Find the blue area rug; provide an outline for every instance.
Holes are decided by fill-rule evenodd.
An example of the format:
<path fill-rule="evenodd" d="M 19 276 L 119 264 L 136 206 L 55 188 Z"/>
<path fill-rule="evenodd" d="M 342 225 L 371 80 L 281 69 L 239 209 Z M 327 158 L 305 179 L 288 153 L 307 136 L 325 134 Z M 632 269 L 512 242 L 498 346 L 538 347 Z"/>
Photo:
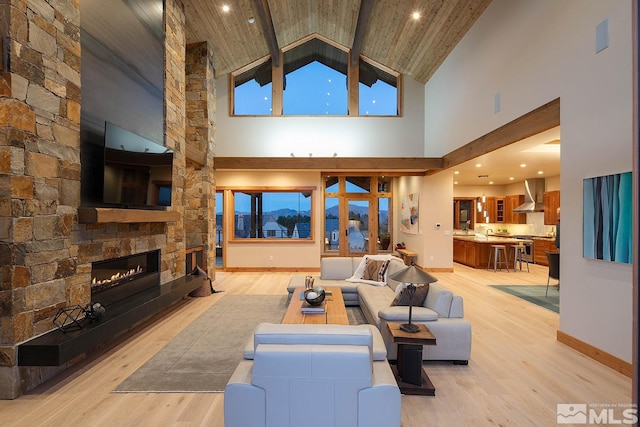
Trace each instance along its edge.
<path fill-rule="evenodd" d="M 548 296 L 545 297 L 546 285 L 489 285 L 492 287 L 520 298 L 549 310 L 559 313 L 559 291 L 557 285 L 552 283 L 549 287 Z"/>

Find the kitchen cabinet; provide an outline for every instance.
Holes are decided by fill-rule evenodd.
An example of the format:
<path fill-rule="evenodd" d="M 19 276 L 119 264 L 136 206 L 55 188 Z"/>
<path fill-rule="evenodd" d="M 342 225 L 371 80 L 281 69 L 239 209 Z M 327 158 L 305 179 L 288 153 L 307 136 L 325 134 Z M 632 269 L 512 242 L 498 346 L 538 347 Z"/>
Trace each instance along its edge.
<path fill-rule="evenodd" d="M 504 222 L 514 224 L 526 224 L 526 213 L 517 213 L 512 211 L 515 209 L 523 203 L 524 203 L 524 195 L 509 195 L 504 198 L 505 207 L 504 208 Z"/>
<path fill-rule="evenodd" d="M 555 225 L 558 221 L 557 209 L 560 207 L 560 190 L 544 192 L 543 198 L 544 204 L 544 225 Z"/>
<path fill-rule="evenodd" d="M 496 207 L 496 218 L 494 222 L 501 223 L 505 222 L 505 198 L 503 197 L 496 197 L 495 205 Z"/>
<path fill-rule="evenodd" d="M 496 197 L 492 196 L 487 196 L 486 199 L 485 208 L 487 212 L 488 220 L 489 223 L 493 223 L 496 222 Z"/>
<path fill-rule="evenodd" d="M 548 262 L 546 256 L 545 251 L 556 253 L 558 252 L 555 246 L 555 239 L 551 238 L 534 238 L 534 261 L 536 264 L 548 266 Z"/>
<path fill-rule="evenodd" d="M 484 205 L 484 208 L 487 212 L 489 223 L 501 223 L 505 222 L 504 214 L 505 210 L 504 205 L 505 201 L 504 197 L 488 196 Z"/>
<path fill-rule="evenodd" d="M 474 267 L 476 266 L 476 243 L 472 241 L 468 241 L 455 239 L 453 241 L 453 258 L 454 262 L 456 262 Z"/>

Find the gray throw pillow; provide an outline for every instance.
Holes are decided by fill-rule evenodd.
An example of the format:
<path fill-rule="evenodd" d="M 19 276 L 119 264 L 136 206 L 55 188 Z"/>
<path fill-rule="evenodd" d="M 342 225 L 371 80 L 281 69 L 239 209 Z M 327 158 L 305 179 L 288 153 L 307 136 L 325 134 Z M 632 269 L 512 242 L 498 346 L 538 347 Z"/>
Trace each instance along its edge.
<path fill-rule="evenodd" d="M 427 296 L 429 289 L 429 283 L 421 286 L 416 287 L 415 293 L 413 297 L 412 306 L 422 306 Z M 410 306 L 410 297 L 407 288 L 404 288 L 394 299 L 391 304 L 391 306 Z"/>

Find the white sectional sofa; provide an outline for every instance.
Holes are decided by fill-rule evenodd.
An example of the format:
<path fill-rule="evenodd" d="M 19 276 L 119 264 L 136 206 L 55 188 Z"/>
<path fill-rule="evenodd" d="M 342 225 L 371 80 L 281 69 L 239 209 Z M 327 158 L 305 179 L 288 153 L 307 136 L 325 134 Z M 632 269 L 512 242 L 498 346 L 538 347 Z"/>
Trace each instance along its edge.
<path fill-rule="evenodd" d="M 385 342 L 388 359 L 395 360 L 397 356 L 397 345 L 393 343 L 387 328 L 387 322 L 408 323 L 408 306 L 390 306 L 400 283 L 389 279 L 384 283 L 372 284 L 365 280 L 359 281 L 354 276 L 362 262 L 363 257 L 326 257 L 321 259 L 321 275 L 315 278 L 314 287 L 336 286 L 341 288 L 346 305 L 359 305 L 367 321 L 378 328 Z M 463 299 L 436 282 L 431 284 L 425 300 L 421 306 L 414 306 L 412 310 L 412 322 L 425 324 L 436 338 L 437 346 L 423 346 L 423 360 L 445 360 L 460 364 L 468 363 L 471 351 L 471 325 L 464 317 Z M 386 277 L 406 267 L 401 259 L 391 256 Z M 304 286 L 304 276 L 293 276 L 287 289 L 291 296 L 296 287 Z"/>
<path fill-rule="evenodd" d="M 367 325 L 307 325 L 274 324 L 262 323 L 256 328 L 244 350 L 244 360 L 240 362 L 225 388 L 224 405 L 225 426 L 232 427 L 304 426 L 309 427 L 399 427 L 401 420 L 401 395 L 393 373 L 387 361 L 384 343 L 377 328 Z"/>

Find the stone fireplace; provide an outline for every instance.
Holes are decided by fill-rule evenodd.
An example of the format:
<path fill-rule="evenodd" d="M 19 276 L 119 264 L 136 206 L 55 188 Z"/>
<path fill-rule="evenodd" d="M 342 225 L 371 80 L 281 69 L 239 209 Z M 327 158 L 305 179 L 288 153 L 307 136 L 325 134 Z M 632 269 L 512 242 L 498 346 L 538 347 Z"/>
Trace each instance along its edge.
<path fill-rule="evenodd" d="M 91 303 L 98 302 L 107 307 L 146 290 L 155 288 L 160 285 L 160 250 L 155 250 L 111 259 L 93 262 L 91 276 Z"/>

